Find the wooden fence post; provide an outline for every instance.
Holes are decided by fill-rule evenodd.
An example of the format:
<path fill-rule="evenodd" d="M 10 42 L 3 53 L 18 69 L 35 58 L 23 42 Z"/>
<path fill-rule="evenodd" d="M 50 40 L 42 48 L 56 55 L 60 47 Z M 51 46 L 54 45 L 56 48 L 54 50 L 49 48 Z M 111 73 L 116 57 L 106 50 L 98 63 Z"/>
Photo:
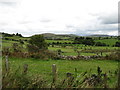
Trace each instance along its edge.
<path fill-rule="evenodd" d="M 107 74 L 105 72 L 104 77 L 104 88 L 108 88 L 107 83 Z"/>
<path fill-rule="evenodd" d="M 70 88 L 73 83 L 74 78 L 72 73 L 66 73 L 67 79 L 67 83 Z"/>
<path fill-rule="evenodd" d="M 102 51 L 101 53 L 101 57 L 103 55 Z"/>
<path fill-rule="evenodd" d="M 23 67 L 23 74 L 26 74 L 28 70 L 28 64 L 24 64 Z"/>
<path fill-rule="evenodd" d="M 52 67 L 53 79 L 53 80 L 54 85 L 57 79 L 57 69 L 56 64 L 53 64 Z"/>
<path fill-rule="evenodd" d="M 5 63 L 5 68 L 8 73 L 9 70 L 9 65 L 8 60 L 8 56 L 6 56 Z"/>
<path fill-rule="evenodd" d="M 120 65 L 118 68 L 118 77 L 117 88 L 119 88 L 120 86 Z M 120 63 L 119 62 L 119 64 L 120 64 Z"/>

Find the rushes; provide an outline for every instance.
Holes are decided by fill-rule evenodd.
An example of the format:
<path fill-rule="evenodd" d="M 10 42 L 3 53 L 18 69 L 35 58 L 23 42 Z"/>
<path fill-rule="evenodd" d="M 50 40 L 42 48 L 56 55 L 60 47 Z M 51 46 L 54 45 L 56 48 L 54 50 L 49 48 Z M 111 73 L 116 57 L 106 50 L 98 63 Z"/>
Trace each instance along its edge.
<path fill-rule="evenodd" d="M 31 76 L 33 75 L 28 75 L 27 71 L 28 69 L 28 65 L 26 63 L 24 66 L 23 64 L 23 69 L 21 70 L 19 66 L 15 71 L 11 69 L 10 68 L 9 72 L 6 72 L 4 67 L 3 69 L 2 82 L 2 86 L 3 90 L 5 88 L 25 88 L 23 89 L 28 88 L 45 88 L 46 86 L 46 81 L 43 80 L 40 75 L 38 76 L 39 75 Z M 25 66 L 27 65 L 27 67 Z"/>

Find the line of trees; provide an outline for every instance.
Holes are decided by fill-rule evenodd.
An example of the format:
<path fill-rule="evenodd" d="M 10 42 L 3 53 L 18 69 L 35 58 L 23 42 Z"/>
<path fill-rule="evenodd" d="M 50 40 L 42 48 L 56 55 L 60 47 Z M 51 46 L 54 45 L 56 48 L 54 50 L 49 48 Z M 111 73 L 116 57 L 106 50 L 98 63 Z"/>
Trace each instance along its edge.
<path fill-rule="evenodd" d="M 74 39 L 74 43 L 76 43 L 88 45 L 94 45 L 95 44 L 94 40 L 90 37 L 77 37 Z"/>
<path fill-rule="evenodd" d="M 114 46 L 116 47 L 120 47 L 120 42 L 116 42 Z"/>
<path fill-rule="evenodd" d="M 16 33 L 17 34 L 12 34 L 4 33 L 3 31 L 2 35 L 5 37 L 11 37 L 16 36 L 23 37 L 22 34 Z"/>
<path fill-rule="evenodd" d="M 93 46 L 110 46 L 105 43 L 99 42 L 95 42 L 93 38 L 89 37 L 76 37 L 73 42 L 53 42 L 48 44 L 51 45 L 62 45 L 62 44 L 66 45 L 77 44 L 81 44 Z"/>

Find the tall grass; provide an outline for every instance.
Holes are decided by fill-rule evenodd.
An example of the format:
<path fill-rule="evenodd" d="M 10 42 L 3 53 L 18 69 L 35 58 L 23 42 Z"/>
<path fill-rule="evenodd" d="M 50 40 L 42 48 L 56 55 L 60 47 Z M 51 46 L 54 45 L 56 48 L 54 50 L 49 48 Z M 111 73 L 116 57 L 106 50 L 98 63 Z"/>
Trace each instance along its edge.
<path fill-rule="evenodd" d="M 85 71 L 85 68 L 86 66 L 90 68 L 90 66 L 88 66 L 88 63 L 93 66 L 95 65 L 95 61 L 90 62 L 86 61 L 87 62 L 81 61 L 66 61 L 68 62 L 64 61 L 64 64 L 61 60 L 57 62 L 58 61 L 43 61 L 35 60 L 35 59 L 31 61 L 29 58 L 29 60 L 21 59 L 11 59 L 13 60 L 12 61 L 9 59 L 10 68 L 7 72 L 4 66 L 4 60 L 3 63 L 3 88 L 100 88 L 111 88 L 109 87 L 115 88 L 117 84 L 117 79 L 118 69 L 117 71 L 114 67 L 114 70 L 110 70 L 110 66 L 106 68 L 106 72 L 104 69 L 102 65 L 101 66 L 102 61 L 99 62 L 100 66 L 101 67 L 96 67 L 89 69 L 87 67 Z M 52 69 L 51 67 L 54 62 L 57 66 L 57 74 L 58 76 L 55 83 L 53 83 L 53 78 Z M 83 62 L 86 63 L 85 66 L 79 67 L 78 66 L 83 64 L 79 64 L 80 62 L 83 63 Z M 48 79 L 43 75 L 48 75 L 50 79 Z M 25 69 L 25 63 L 27 63 L 27 69 Z M 36 68 L 39 72 L 40 73 L 34 73 L 36 72 Z M 62 78 L 58 78 L 60 77 L 61 74 L 62 76 Z M 107 60 L 108 65 L 110 65 L 110 62 L 109 64 Z M 68 66 L 69 67 L 66 67 L 66 63 Z M 106 61 L 102 62 L 105 63 L 105 62 Z M 14 61 L 14 63 L 12 62 L 13 61 Z M 76 65 L 77 67 L 74 66 Z M 94 73 L 93 71 L 94 68 Z M 17 61 L 19 60 L 19 62 Z M 45 64 L 46 62 L 46 66 Z M 44 69 L 43 67 L 44 65 Z M 31 71 L 31 75 L 30 73 Z M 94 64 L 91 64 L 92 63 Z M 111 64 L 112 66 L 112 63 Z M 25 72 L 27 73 L 24 73 Z"/>

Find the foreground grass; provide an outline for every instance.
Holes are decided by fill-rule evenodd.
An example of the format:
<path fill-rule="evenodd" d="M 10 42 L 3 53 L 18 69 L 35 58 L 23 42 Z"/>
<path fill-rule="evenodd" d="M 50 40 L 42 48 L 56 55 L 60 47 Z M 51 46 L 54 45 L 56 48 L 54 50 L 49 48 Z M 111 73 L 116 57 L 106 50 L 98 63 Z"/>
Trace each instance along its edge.
<path fill-rule="evenodd" d="M 97 67 L 100 66 L 104 74 L 106 72 L 107 74 L 110 70 L 113 74 L 114 72 L 118 67 L 118 63 L 117 61 L 103 60 L 93 60 L 87 61 L 83 60 L 77 61 L 59 60 L 43 60 L 28 58 L 30 59 L 16 58 L 9 58 L 10 67 L 13 71 L 19 68 L 19 66 L 22 73 L 23 67 L 24 64 L 28 64 L 28 74 L 31 75 L 39 75 L 45 79 L 48 83 L 52 82 L 52 72 L 51 68 L 52 64 L 56 64 L 58 69 L 58 81 L 60 81 L 66 78 L 66 73 L 70 73 L 75 74 L 75 68 L 77 69 L 77 73 L 79 73 L 80 74 L 85 72 L 86 71 L 90 74 L 97 73 Z M 116 81 L 115 77 L 111 77 L 110 85 L 112 88 L 116 82 Z M 5 59 L 3 57 L 3 63 Z M 4 63 L 3 66 L 4 68 Z M 91 73 L 90 71 L 91 69 Z"/>

